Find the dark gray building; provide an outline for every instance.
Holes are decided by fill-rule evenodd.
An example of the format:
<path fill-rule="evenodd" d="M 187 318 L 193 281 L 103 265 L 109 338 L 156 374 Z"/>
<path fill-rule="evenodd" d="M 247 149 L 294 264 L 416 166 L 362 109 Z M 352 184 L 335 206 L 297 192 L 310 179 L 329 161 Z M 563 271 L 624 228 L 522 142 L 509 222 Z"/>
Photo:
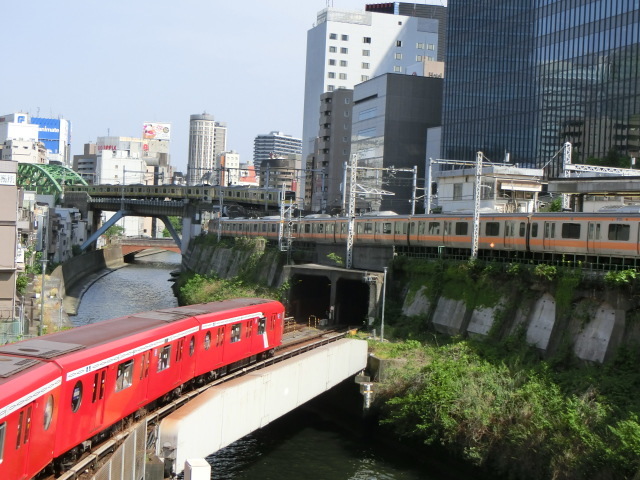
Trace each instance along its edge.
<path fill-rule="evenodd" d="M 305 202 L 314 212 L 333 213 L 339 213 L 342 203 L 342 195 L 340 186 L 343 178 L 343 164 L 349 160 L 351 148 L 351 118 L 353 95 L 353 89 L 340 89 L 322 94 L 320 104 L 320 126 L 314 149 L 315 154 L 308 156 L 306 169 L 308 185 L 304 191 L 311 192 L 312 197 Z"/>
<path fill-rule="evenodd" d="M 494 161 L 502 161 L 508 152 L 512 162 L 525 166 L 541 167 L 550 162 L 547 175 L 556 176 L 560 173 L 561 156 L 551 161 L 566 140 L 573 143 L 574 163 L 584 163 L 590 158 L 603 158 L 613 151 L 621 155 L 638 156 L 640 137 L 640 4 L 637 0 L 552 0 L 541 2 L 526 0 L 455 0 L 448 7 L 448 48 L 446 56 L 446 82 L 444 96 L 442 157 L 452 159 L 473 160 L 478 150 Z"/>
<path fill-rule="evenodd" d="M 352 130 L 351 152 L 358 154 L 358 166 L 372 169 L 359 171 L 359 178 L 358 182 L 371 188 L 390 192 L 395 195 L 371 196 L 365 198 L 364 210 L 390 210 L 399 213 L 409 213 L 411 208 L 410 202 L 413 190 L 413 176 L 409 173 L 399 173 L 383 172 L 378 169 L 412 169 L 417 165 L 417 179 L 424 179 L 427 136 L 428 129 L 441 126 L 441 118 L 443 79 L 409 75 L 393 74 L 385 74 L 356 86 L 353 95 Z"/>

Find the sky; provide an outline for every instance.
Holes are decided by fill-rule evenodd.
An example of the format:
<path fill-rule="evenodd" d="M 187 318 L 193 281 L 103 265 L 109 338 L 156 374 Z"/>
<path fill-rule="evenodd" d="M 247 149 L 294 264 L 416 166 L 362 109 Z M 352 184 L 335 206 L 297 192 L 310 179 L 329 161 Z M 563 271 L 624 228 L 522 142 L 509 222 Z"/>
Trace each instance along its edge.
<path fill-rule="evenodd" d="M 111 0 L 104 2 L 89 0 L 30 0 L 2 2 L 3 27 L 2 72 L 0 76 L 0 115 L 21 111 L 34 116 L 54 118 L 63 117 L 72 123 L 72 155 L 82 153 L 84 144 L 106 135 L 141 137 L 143 122 L 171 122 L 171 162 L 178 170 L 187 171 L 189 115 L 207 112 L 228 126 L 227 148 L 239 152 L 241 161 L 252 161 L 254 136 L 277 130 L 300 138 L 302 133 L 306 32 L 313 27 L 318 12 L 327 6 L 327 0 L 157 0 L 151 3 L 134 0 Z M 350 10 L 364 10 L 364 0 L 331 0 L 332 7 Z"/>

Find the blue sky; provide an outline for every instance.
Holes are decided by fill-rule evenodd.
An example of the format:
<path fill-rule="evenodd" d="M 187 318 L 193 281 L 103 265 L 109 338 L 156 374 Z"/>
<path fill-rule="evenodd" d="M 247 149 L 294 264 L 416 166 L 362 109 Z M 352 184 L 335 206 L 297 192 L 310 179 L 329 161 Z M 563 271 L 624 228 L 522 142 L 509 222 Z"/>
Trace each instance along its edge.
<path fill-rule="evenodd" d="M 72 122 L 72 154 L 82 153 L 83 144 L 105 135 L 141 136 L 143 121 L 172 123 L 171 158 L 177 169 L 186 169 L 189 115 L 206 111 L 228 125 L 228 147 L 240 153 L 242 162 L 252 160 L 254 136 L 276 130 L 301 137 L 306 41 L 306 32 L 313 26 L 318 12 L 327 6 L 327 0 L 257 0 L 235 1 L 199 0 L 158 0 L 144 3 L 137 0 L 112 0 L 105 2 L 90 0 L 30 0 L 3 2 L 2 10 L 4 43 L 0 87 L 0 114 L 22 111 L 41 117 L 64 117 Z M 357 0 L 334 0 L 329 3 L 336 8 L 363 10 L 366 3 L 379 3 Z"/>

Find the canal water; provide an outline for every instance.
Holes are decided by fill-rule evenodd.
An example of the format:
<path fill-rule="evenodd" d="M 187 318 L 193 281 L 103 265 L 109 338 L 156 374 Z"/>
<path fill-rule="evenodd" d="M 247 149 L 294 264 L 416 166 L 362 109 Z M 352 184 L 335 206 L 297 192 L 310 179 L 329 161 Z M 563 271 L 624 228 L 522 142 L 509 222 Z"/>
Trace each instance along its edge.
<path fill-rule="evenodd" d="M 207 458 L 212 467 L 212 479 L 269 480 L 445 480 L 478 478 L 451 469 L 451 462 L 440 463 L 438 459 L 424 461 L 372 438 L 366 424 L 360 420 L 358 406 L 348 408 L 347 420 L 343 417 L 345 410 L 328 407 L 325 399 L 321 398 L 310 404 L 286 415 Z M 179 266 L 180 254 L 164 252 L 139 258 L 136 262 L 99 278 L 84 294 L 80 303 L 77 316 L 71 318 L 73 324 L 77 326 L 139 312 L 177 306 L 177 302 L 171 290 L 170 272 Z M 350 401 L 360 402 L 357 386 L 353 384 L 346 387 L 349 392 L 356 392 Z"/>

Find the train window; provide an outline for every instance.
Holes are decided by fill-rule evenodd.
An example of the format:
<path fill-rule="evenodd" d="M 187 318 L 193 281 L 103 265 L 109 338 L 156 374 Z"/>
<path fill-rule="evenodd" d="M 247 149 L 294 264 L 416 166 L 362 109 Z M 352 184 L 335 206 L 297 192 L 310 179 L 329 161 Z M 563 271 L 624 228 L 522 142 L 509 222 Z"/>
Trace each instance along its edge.
<path fill-rule="evenodd" d="M 395 233 L 396 235 L 400 234 L 405 235 L 407 232 L 407 222 L 395 222 Z"/>
<path fill-rule="evenodd" d="M 335 225 L 333 224 L 328 224 L 326 230 L 327 233 L 332 234 L 334 233 L 335 229 Z"/>
<path fill-rule="evenodd" d="M 409 233 L 411 234 L 415 234 L 416 230 L 416 222 L 410 222 L 409 227 Z"/>
<path fill-rule="evenodd" d="M 160 353 L 159 358 L 157 370 L 159 372 L 164 370 L 170 367 L 171 345 L 167 345 L 162 348 Z"/>
<path fill-rule="evenodd" d="M 373 224 L 370 222 L 365 222 L 364 227 L 364 233 L 367 234 L 372 234 L 373 232 Z"/>
<path fill-rule="evenodd" d="M 364 225 L 362 223 L 358 223 L 357 225 L 356 232 L 357 234 L 361 234 L 363 233 Z"/>
<path fill-rule="evenodd" d="M 425 232 L 425 230 L 426 222 L 418 222 L 418 233 L 419 235 L 423 235 Z"/>
<path fill-rule="evenodd" d="M 428 231 L 429 235 L 439 235 L 440 233 L 440 222 L 429 222 L 428 225 Z"/>
<path fill-rule="evenodd" d="M 247 329 L 246 332 L 245 337 L 249 338 L 252 334 L 252 329 L 253 321 L 249 320 L 246 325 Z"/>
<path fill-rule="evenodd" d="M 19 415 L 18 423 L 17 428 L 16 449 L 16 450 L 20 448 L 20 442 L 22 430 L 23 419 L 24 415 L 24 411 L 21 411 Z"/>
<path fill-rule="evenodd" d="M 532 223 L 531 230 L 531 237 L 537 237 L 538 235 L 538 223 Z"/>
<path fill-rule="evenodd" d="M 391 234 L 391 223 L 389 222 L 384 222 L 383 225 L 382 233 L 385 234 Z"/>
<path fill-rule="evenodd" d="M 32 406 L 29 406 L 27 410 L 25 422 L 25 430 L 23 442 L 25 444 L 28 442 L 30 434 L 31 428 L 31 424 Z"/>
<path fill-rule="evenodd" d="M 221 346 L 224 342 L 224 327 L 220 327 L 217 331 L 217 337 L 216 346 Z"/>
<path fill-rule="evenodd" d="M 210 331 L 208 331 L 205 336 L 204 343 L 204 349 L 207 350 L 210 348 L 211 342 L 211 335 Z"/>
<path fill-rule="evenodd" d="M 193 356 L 193 355 L 195 351 L 195 338 L 193 335 L 190 340 L 189 347 L 189 356 Z"/>
<path fill-rule="evenodd" d="M 233 343 L 237 342 L 241 340 L 241 324 L 236 324 L 231 326 L 231 343 Z"/>
<path fill-rule="evenodd" d="M 497 222 L 487 222 L 485 226 L 485 232 L 486 236 L 499 236 L 500 226 L 501 225 Z"/>
<path fill-rule="evenodd" d="M 318 233 L 322 234 L 324 230 L 324 225 L 322 224 L 318 224 L 317 227 L 317 233 Z"/>
<path fill-rule="evenodd" d="M 520 222 L 519 227 L 519 235 L 520 237 L 524 237 L 526 233 L 526 226 L 525 222 Z"/>
<path fill-rule="evenodd" d="M 261 335 L 265 333 L 266 329 L 266 319 L 267 318 L 263 317 L 259 319 L 258 326 L 258 332 L 257 330 L 258 335 Z"/>
<path fill-rule="evenodd" d="M 266 232 L 267 231 L 267 227 L 266 223 L 263 223 L 262 226 L 262 232 Z"/>
<path fill-rule="evenodd" d="M 48 430 L 51 424 L 52 418 L 53 418 L 54 400 L 52 395 L 49 395 L 45 407 L 44 411 L 43 424 L 44 430 Z M 1 454 L 0 457 L 1 460 Z"/>
<path fill-rule="evenodd" d="M 468 233 L 468 223 L 466 222 L 456 222 L 455 229 L 455 234 L 458 235 L 467 235 Z"/>
<path fill-rule="evenodd" d="M 3 422 L 0 426 L 0 462 L 2 462 L 4 458 L 4 447 L 6 432 L 6 427 L 7 423 Z"/>
<path fill-rule="evenodd" d="M 449 221 L 445 221 L 444 224 L 444 235 L 450 235 L 451 233 L 451 222 Z"/>
<path fill-rule="evenodd" d="M 92 403 L 96 403 L 95 402 L 97 398 L 98 390 L 98 384 L 99 374 L 95 372 L 94 376 L 92 392 Z"/>
<path fill-rule="evenodd" d="M 342 222 L 341 225 L 340 229 L 340 233 L 344 235 L 345 234 L 347 233 L 348 225 L 346 222 Z"/>
<path fill-rule="evenodd" d="M 72 392 L 71 403 L 72 412 L 77 412 L 80 406 L 82 401 L 83 387 L 82 381 L 78 380 L 75 385 Z"/>
<path fill-rule="evenodd" d="M 134 362 L 132 359 L 125 362 L 119 364 L 117 368 L 117 377 L 116 382 L 115 391 L 118 392 L 127 388 L 132 385 L 133 373 Z"/>
<path fill-rule="evenodd" d="M 304 227 L 304 233 L 310 233 L 311 231 L 311 225 L 309 224 L 305 224 Z"/>
<path fill-rule="evenodd" d="M 608 238 L 609 240 L 628 241 L 630 237 L 630 225 L 622 224 L 609 224 Z"/>
<path fill-rule="evenodd" d="M 271 232 L 274 233 L 276 232 L 276 224 L 272 224 L 271 227 Z"/>
<path fill-rule="evenodd" d="M 177 345 L 175 358 L 176 362 L 177 362 L 181 361 L 183 354 L 184 342 L 184 338 L 183 338 L 179 340 Z"/>
<path fill-rule="evenodd" d="M 581 225 L 578 223 L 563 223 L 561 233 L 562 238 L 577 239 L 581 238 L 580 237 Z"/>

